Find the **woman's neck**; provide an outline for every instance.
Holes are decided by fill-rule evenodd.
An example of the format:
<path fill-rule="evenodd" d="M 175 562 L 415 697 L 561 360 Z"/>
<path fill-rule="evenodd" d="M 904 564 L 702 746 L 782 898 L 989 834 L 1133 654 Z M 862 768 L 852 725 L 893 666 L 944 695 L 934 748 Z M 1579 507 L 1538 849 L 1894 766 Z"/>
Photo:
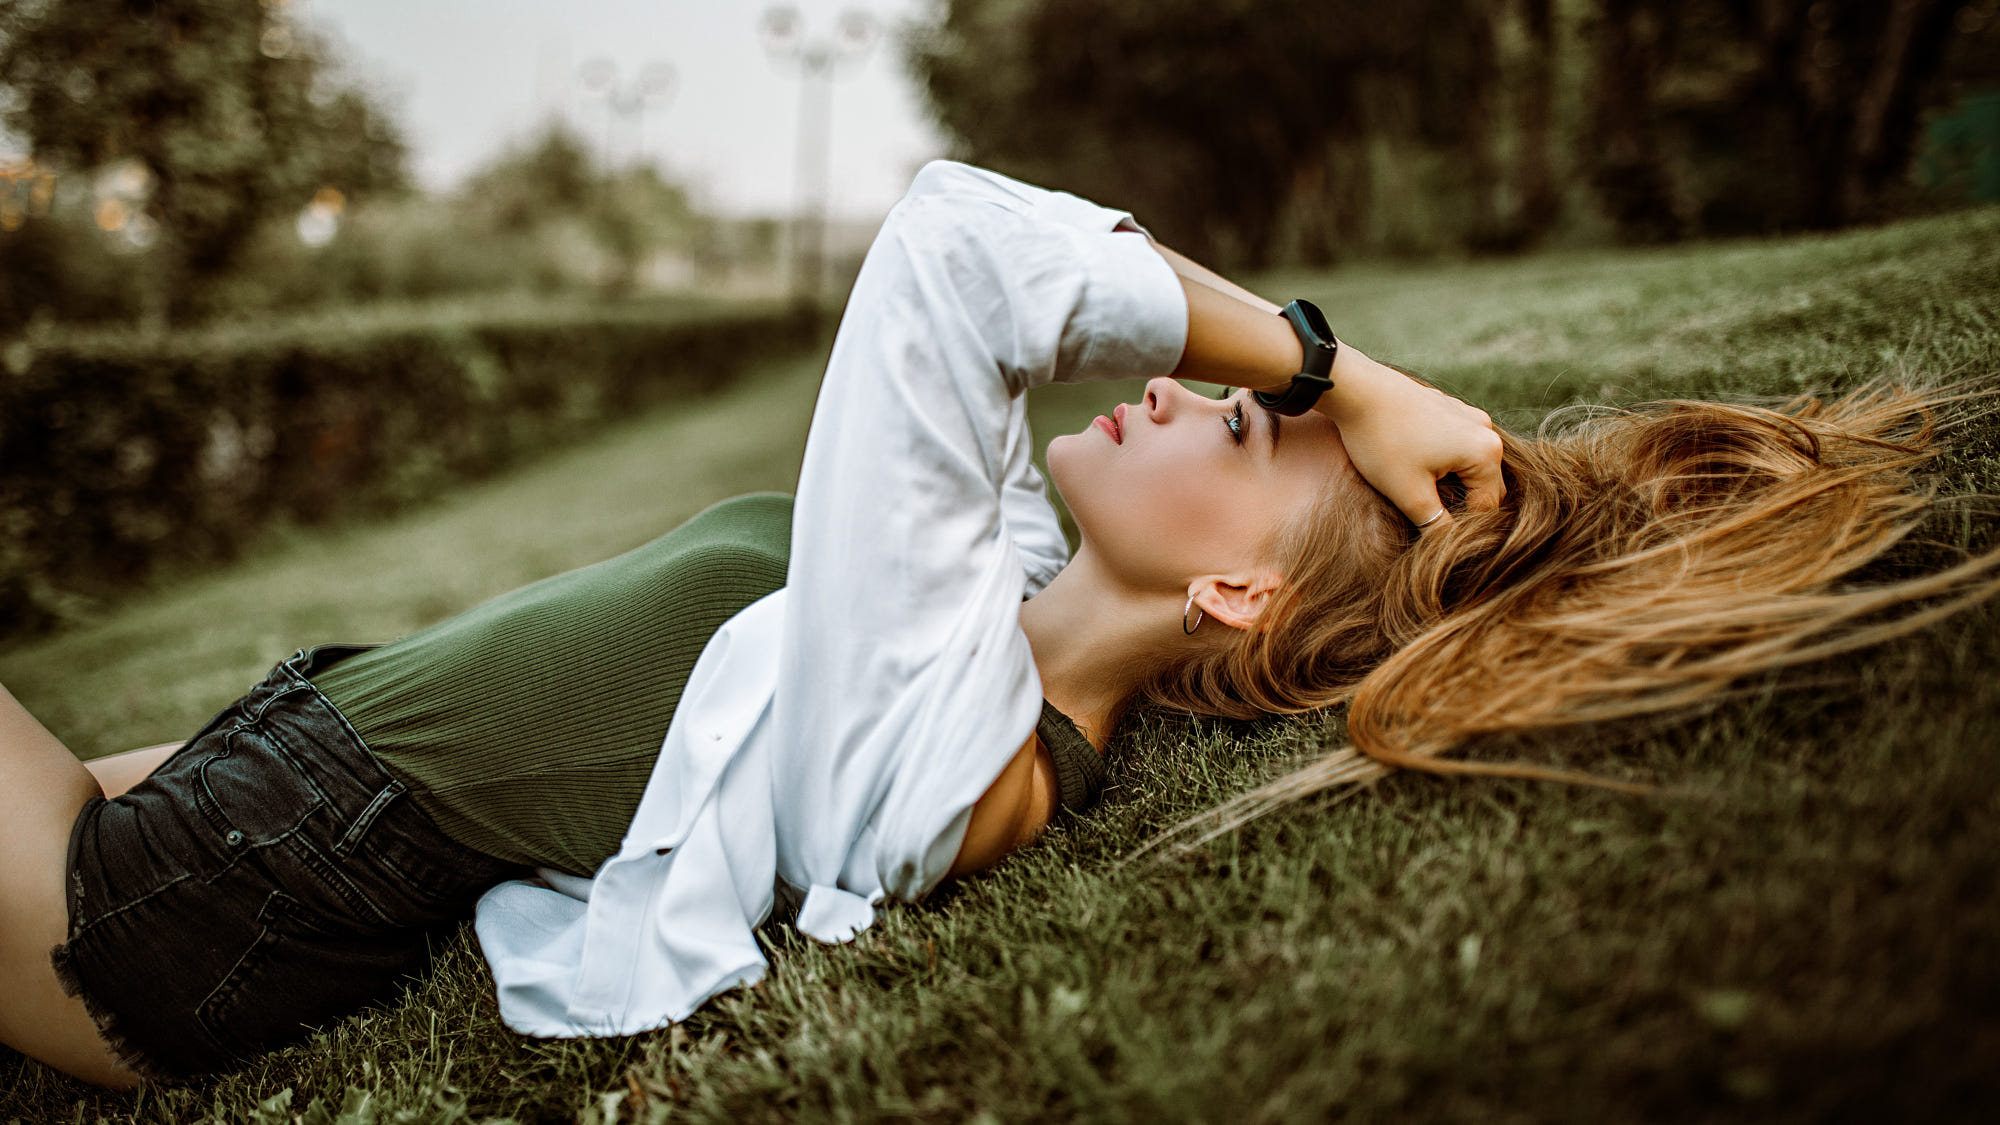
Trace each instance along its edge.
<path fill-rule="evenodd" d="M 1167 646 L 1181 637 L 1172 623 L 1172 599 L 1134 595 L 1103 575 L 1089 555 L 1081 552 L 1044 590 L 1023 604 L 1019 617 L 1038 667 L 1045 699 L 1079 726 L 1092 745 L 1102 751 L 1125 706 L 1169 653 Z"/>

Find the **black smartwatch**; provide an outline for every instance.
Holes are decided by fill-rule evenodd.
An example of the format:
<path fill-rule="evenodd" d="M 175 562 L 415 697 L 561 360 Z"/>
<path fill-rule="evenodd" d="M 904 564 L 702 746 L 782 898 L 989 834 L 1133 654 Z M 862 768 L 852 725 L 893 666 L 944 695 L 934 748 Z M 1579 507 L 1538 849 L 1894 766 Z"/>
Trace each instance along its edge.
<path fill-rule="evenodd" d="M 1256 401 L 1268 410 L 1281 415 L 1296 416 L 1311 410 L 1322 395 L 1334 386 L 1330 373 L 1338 348 L 1338 343 L 1320 309 L 1309 301 L 1298 299 L 1285 305 L 1281 314 L 1287 319 L 1301 343 L 1304 355 L 1303 370 L 1294 376 L 1287 390 L 1276 393 L 1252 391 Z"/>

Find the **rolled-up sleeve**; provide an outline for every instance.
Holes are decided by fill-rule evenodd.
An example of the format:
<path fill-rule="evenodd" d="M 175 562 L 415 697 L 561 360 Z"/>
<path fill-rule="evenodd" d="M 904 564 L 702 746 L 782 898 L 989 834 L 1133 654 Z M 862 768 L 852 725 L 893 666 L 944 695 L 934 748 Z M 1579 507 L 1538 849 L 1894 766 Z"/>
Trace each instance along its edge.
<path fill-rule="evenodd" d="M 953 381 L 987 378 L 997 367 L 1012 395 L 1051 381 L 1145 377 L 1169 372 L 1177 365 L 1186 336 L 1186 304 L 1178 279 L 1130 215 L 1063 193 L 1040 189 L 967 165 L 937 160 L 924 168 L 886 221 L 869 258 L 890 258 L 907 269 L 880 271 L 918 284 L 900 295 L 922 304 L 919 311 L 907 300 L 863 301 L 859 285 L 849 308 L 879 322 L 883 314 L 971 333 L 986 344 L 984 356 L 939 354 L 939 360 L 973 359 L 930 370 Z"/>

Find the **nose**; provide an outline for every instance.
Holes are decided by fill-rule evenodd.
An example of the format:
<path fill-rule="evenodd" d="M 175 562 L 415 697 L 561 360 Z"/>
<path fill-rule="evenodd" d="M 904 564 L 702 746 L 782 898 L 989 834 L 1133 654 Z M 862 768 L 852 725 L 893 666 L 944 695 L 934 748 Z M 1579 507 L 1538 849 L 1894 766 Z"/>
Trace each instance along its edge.
<path fill-rule="evenodd" d="M 1142 406 L 1150 420 L 1156 423 L 1163 423 L 1170 420 L 1182 397 L 1192 393 L 1171 377 L 1162 376 L 1151 379 L 1147 382 L 1142 402 Z"/>

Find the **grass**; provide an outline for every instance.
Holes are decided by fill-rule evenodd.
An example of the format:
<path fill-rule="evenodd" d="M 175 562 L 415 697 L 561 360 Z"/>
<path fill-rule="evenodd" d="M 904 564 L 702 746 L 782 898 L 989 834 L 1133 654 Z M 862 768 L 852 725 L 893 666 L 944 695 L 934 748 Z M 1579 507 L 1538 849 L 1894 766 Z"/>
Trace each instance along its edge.
<path fill-rule="evenodd" d="M 1169 863 L 1119 863 L 1150 836 L 1338 740 L 1338 716 L 1242 727 L 1144 713 L 1120 732 L 1115 801 L 982 876 L 886 914 L 851 946 L 784 942 L 765 985 L 725 996 L 683 1026 L 622 1041 L 537 1042 L 500 1027 L 484 966 L 463 934 L 401 1005 L 356 1017 L 216 1082 L 125 1097 L 95 1093 L 15 1056 L 0 1056 L 0 1120 L 592 1121 L 847 1119 L 1319 1120 L 1327 1117 L 1512 1120 L 1960 1120 L 2000 1095 L 2000 615 L 1991 604 L 1861 658 L 1746 689 L 1740 700 L 1664 724 L 1560 733 L 1550 751 L 1671 782 L 1679 796 L 1643 798 L 1533 783 L 1395 778 L 1348 800 L 1307 802 Z M 2000 370 L 2000 208 L 1838 236 L 1266 279 L 1263 291 L 1317 297 L 1352 341 L 1475 399 L 1518 428 L 1562 404 L 1678 393 L 1783 393 L 1878 375 L 1973 376 Z M 734 492 L 787 486 L 796 470 L 817 361 L 795 363 L 382 525 L 292 533 L 232 570 L 137 598 L 100 624 L 0 654 L 0 679 L 84 757 L 185 734 L 299 644 L 394 635 L 539 575 L 607 556 Z M 2000 492 L 2000 454 L 1989 422 L 1938 466 L 1949 490 Z M 1033 404 L 1040 433 L 1073 428 L 1129 388 L 1053 388 Z M 1994 544 L 1993 519 L 1941 520 L 1936 536 L 1964 547 Z"/>

